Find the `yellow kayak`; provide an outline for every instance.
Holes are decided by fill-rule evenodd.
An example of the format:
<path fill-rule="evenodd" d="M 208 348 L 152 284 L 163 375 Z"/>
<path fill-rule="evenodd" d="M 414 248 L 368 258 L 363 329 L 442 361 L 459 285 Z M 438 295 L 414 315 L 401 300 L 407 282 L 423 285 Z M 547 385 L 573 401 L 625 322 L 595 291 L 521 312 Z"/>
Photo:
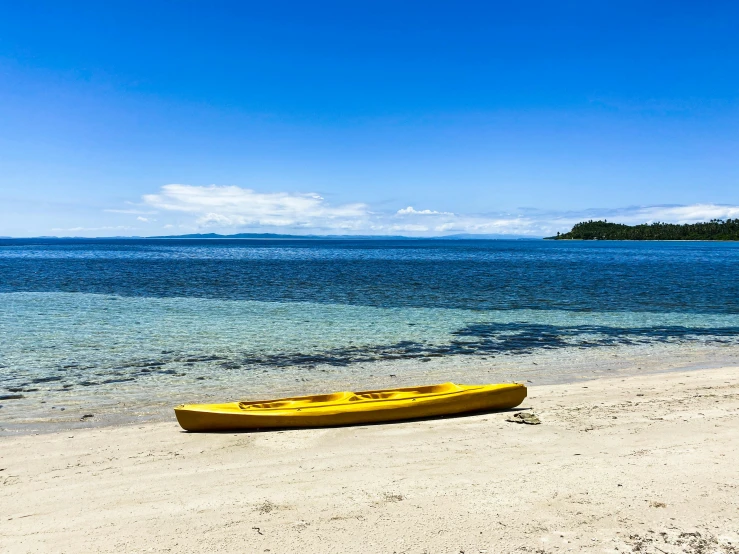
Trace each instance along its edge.
<path fill-rule="evenodd" d="M 217 431 L 268 428 L 323 427 L 393 421 L 470 412 L 510 409 L 518 405 L 526 398 L 527 388 L 522 384 L 457 385 L 452 382 L 430 386 L 355 392 L 339 392 L 331 394 L 288 398 L 273 400 L 211 404 L 185 404 L 175 408 L 176 417 L 182 428 L 189 431 Z"/>

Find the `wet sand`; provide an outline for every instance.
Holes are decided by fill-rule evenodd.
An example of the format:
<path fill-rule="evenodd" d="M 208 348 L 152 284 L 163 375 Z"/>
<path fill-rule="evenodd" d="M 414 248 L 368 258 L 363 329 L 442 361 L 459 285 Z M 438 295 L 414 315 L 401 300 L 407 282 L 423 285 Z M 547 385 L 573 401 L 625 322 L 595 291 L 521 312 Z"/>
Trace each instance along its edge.
<path fill-rule="evenodd" d="M 539 415 L 543 424 L 532 426 L 508 422 L 510 412 L 362 427 L 230 434 L 187 434 L 173 422 L 95 428 L 0 438 L 0 551 L 5 552 L 371 552 L 655 552 L 738 552 L 739 532 L 739 366 L 530 387 L 523 407 Z"/>

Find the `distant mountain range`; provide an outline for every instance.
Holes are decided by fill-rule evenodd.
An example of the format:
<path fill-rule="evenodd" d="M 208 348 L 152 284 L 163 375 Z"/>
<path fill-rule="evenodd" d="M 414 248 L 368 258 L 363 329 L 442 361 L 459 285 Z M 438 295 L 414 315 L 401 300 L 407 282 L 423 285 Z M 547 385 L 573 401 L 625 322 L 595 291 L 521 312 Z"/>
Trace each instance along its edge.
<path fill-rule="evenodd" d="M 192 234 L 146 237 L 156 239 L 296 239 L 319 240 L 456 240 L 482 239 L 491 240 L 537 240 L 541 238 L 518 235 L 468 234 L 461 234 L 433 237 L 384 236 L 372 235 L 300 235 L 265 233 L 241 233 L 229 235 L 224 235 L 213 233 L 205 234 Z"/>

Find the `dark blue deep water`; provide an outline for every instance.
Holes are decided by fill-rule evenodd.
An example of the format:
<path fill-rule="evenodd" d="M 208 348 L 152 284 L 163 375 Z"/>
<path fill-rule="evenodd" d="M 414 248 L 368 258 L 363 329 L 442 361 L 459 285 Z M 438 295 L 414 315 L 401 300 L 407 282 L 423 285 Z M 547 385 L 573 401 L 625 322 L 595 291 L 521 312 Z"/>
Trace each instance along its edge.
<path fill-rule="evenodd" d="M 515 310 L 630 311 L 739 314 L 739 243 L 679 242 L 621 242 L 442 240 L 405 241 L 261 240 L 34 240 L 0 240 L 0 292 L 58 292 L 117 295 L 125 297 L 192 298 L 345 304 L 379 307 L 425 307 L 476 310 Z"/>

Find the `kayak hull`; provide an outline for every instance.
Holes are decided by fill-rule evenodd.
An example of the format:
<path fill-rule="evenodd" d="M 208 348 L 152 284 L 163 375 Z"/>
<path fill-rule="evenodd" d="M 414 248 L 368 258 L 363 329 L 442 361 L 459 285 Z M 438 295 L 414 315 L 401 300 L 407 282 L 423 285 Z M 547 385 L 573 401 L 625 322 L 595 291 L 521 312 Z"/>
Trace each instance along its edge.
<path fill-rule="evenodd" d="M 355 392 L 342 392 L 325 395 L 297 397 L 273 400 L 216 404 L 194 404 L 182 405 L 175 408 L 176 417 L 182 428 L 188 431 L 220 431 L 277 428 L 311 428 L 386 422 L 481 411 L 505 410 L 517 406 L 526 398 L 527 390 L 523 384 L 461 385 L 446 383 L 432 386 Z"/>

